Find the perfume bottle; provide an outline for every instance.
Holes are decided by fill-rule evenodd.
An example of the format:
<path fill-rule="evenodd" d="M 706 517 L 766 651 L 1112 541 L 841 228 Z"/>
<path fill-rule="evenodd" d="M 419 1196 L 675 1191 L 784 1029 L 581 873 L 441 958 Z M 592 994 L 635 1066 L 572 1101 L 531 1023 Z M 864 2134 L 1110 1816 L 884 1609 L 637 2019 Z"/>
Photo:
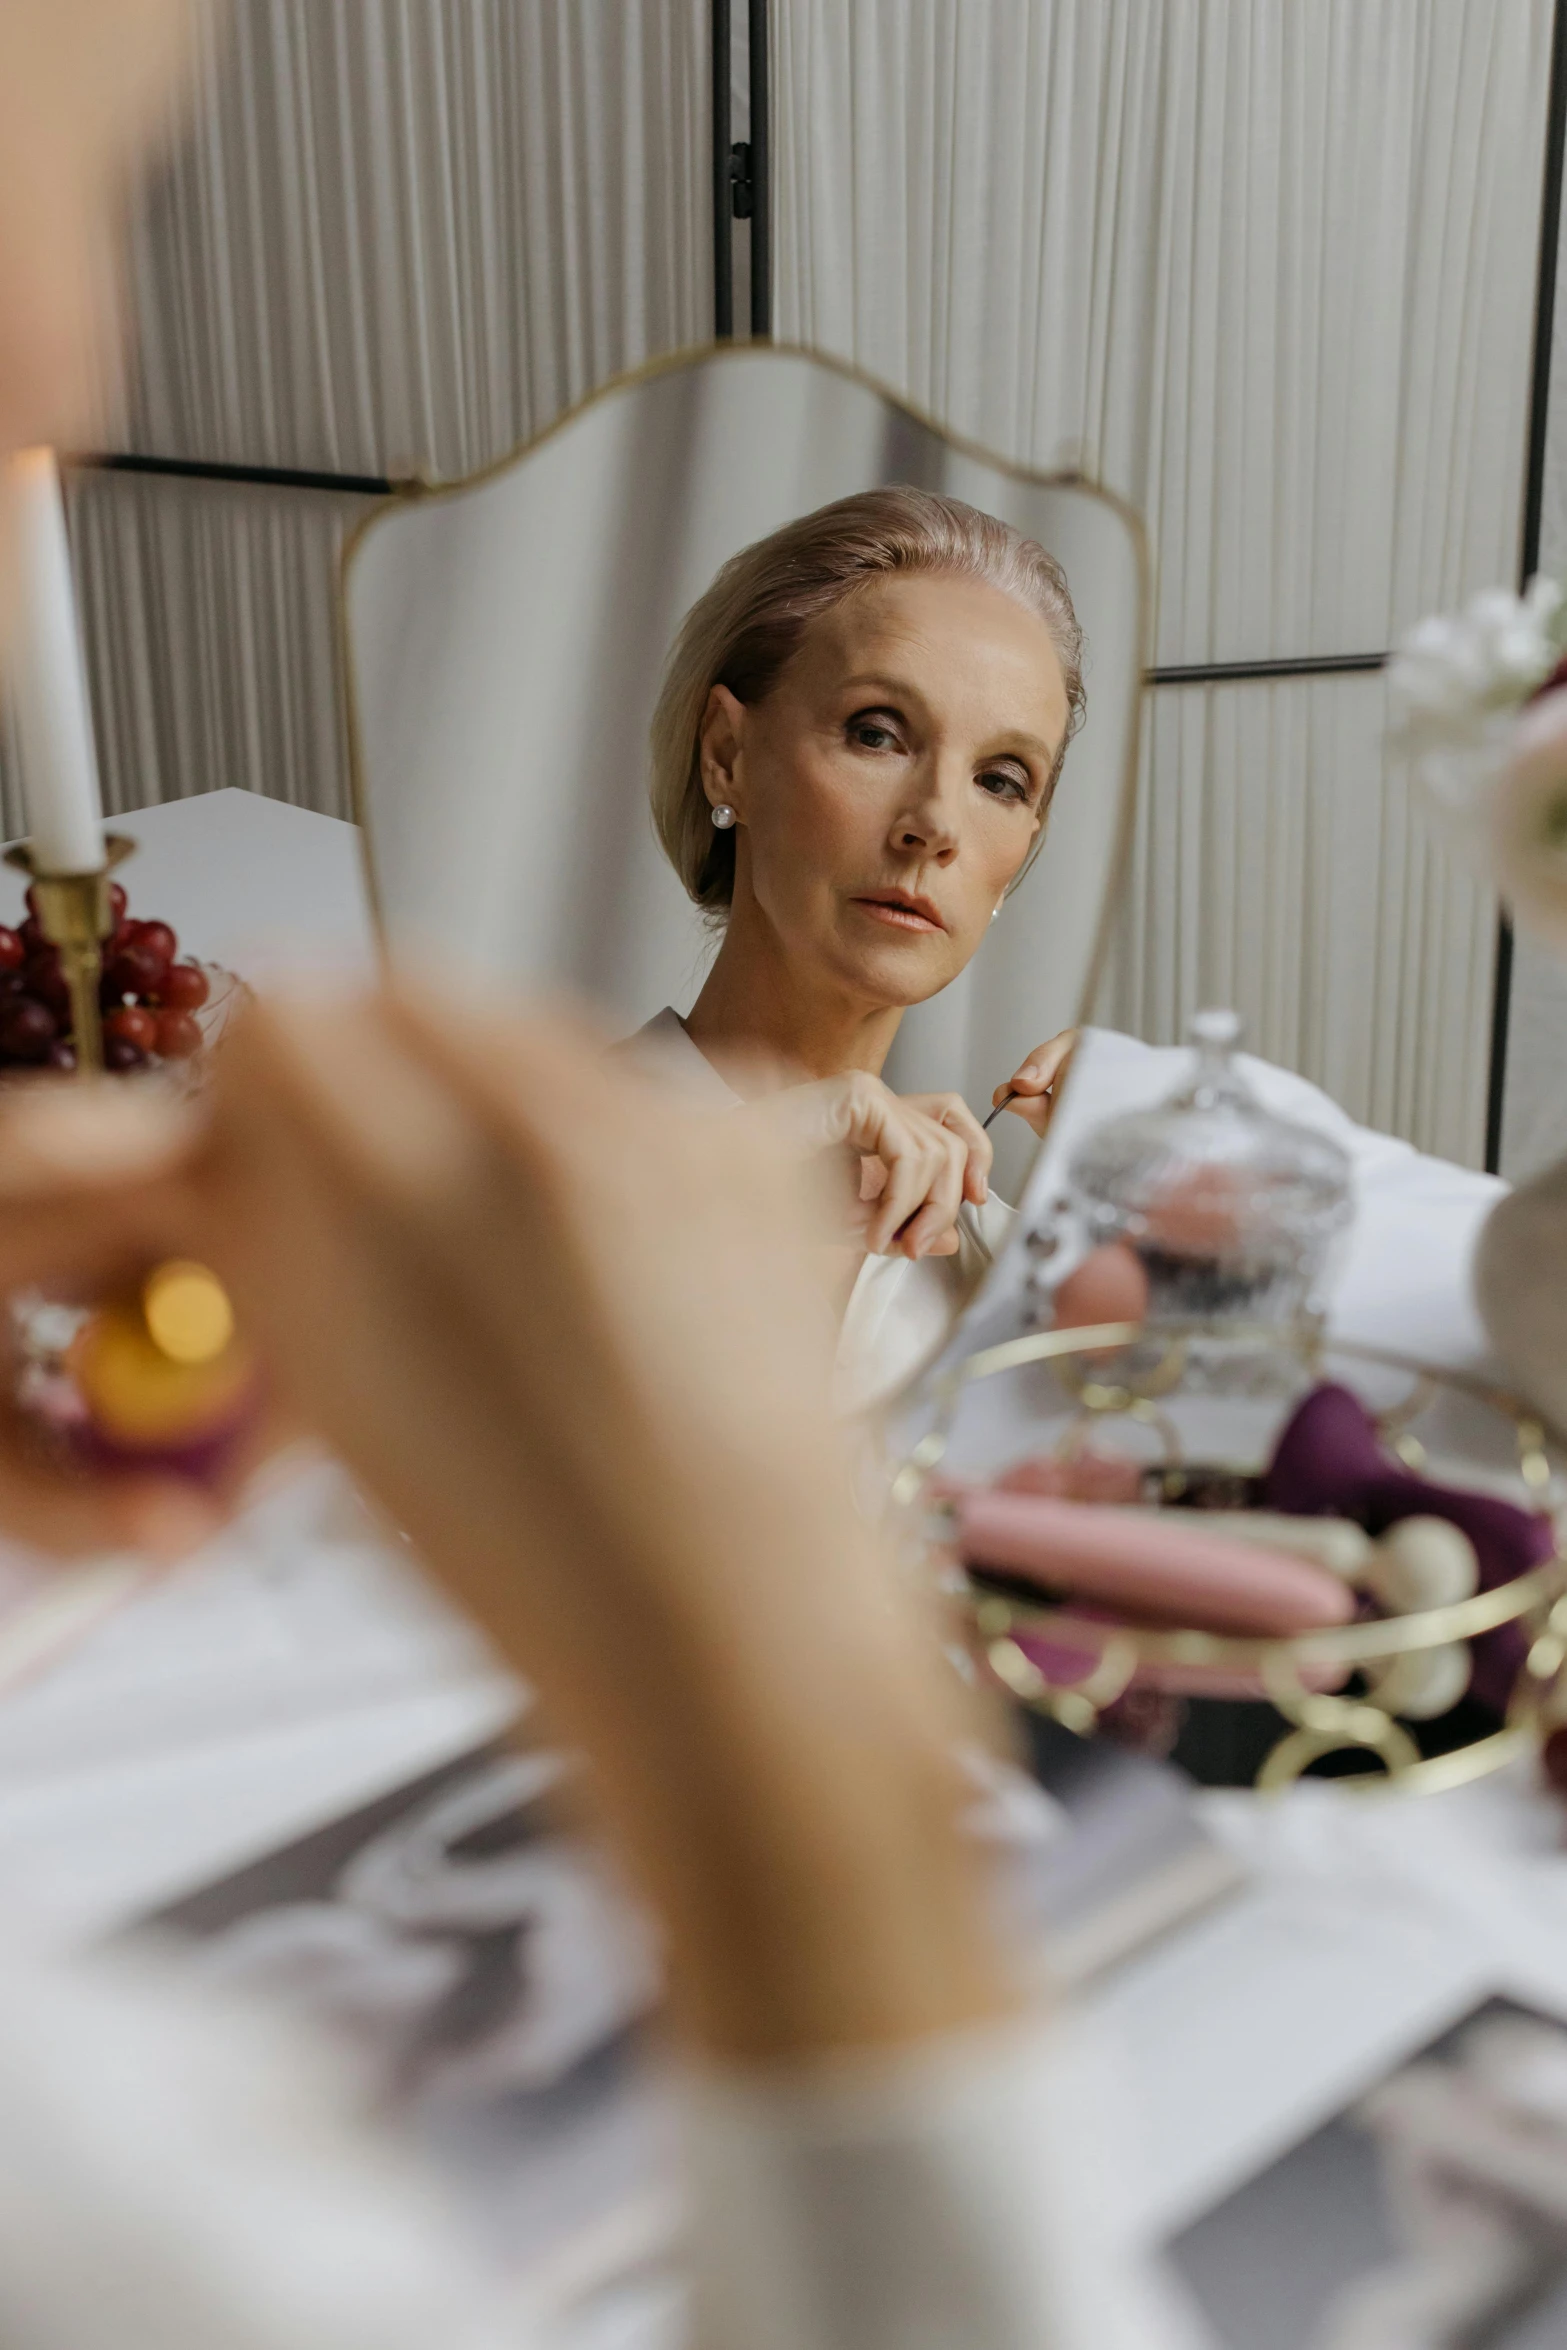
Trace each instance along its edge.
<path fill-rule="evenodd" d="M 1330 1137 L 1265 1110 L 1234 1062 L 1241 1021 L 1231 1010 L 1199 1012 L 1188 1025 L 1196 1063 L 1187 1080 L 1156 1107 L 1111 1118 L 1084 1138 L 1069 1166 L 1069 1188 L 1091 1246 L 1117 1242 L 1134 1249 L 1148 1278 L 1148 1324 L 1197 1321 L 1300 1331 L 1316 1312 L 1331 1245 L 1350 1220 L 1350 1170 L 1347 1156 Z"/>

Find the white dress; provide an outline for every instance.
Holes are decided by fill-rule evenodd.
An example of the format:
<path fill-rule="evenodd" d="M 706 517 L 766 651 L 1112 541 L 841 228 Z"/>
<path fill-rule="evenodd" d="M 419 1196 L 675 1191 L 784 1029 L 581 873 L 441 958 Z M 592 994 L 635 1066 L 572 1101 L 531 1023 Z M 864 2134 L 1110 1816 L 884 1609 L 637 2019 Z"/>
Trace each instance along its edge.
<path fill-rule="evenodd" d="M 938 1354 L 959 1312 L 979 1287 L 1007 1236 L 1016 1211 L 994 1197 L 982 1209 L 964 1205 L 958 1220 L 959 1249 L 953 1256 L 912 1260 L 899 1256 L 867 1256 L 858 1271 L 844 1315 L 838 1343 L 834 1388 L 837 1405 L 848 1414 L 865 1410 L 900 1390 Z M 691 1039 L 677 1013 L 667 1008 L 617 1050 L 676 1086 L 694 1102 L 716 1109 L 737 1107 L 740 1099 Z"/>

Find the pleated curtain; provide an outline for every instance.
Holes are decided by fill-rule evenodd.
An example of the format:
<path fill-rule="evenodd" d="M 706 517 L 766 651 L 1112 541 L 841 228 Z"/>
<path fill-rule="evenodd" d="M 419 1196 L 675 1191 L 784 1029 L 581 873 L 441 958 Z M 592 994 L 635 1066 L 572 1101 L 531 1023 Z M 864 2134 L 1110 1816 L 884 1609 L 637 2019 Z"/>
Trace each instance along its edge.
<path fill-rule="evenodd" d="M 1516 569 L 1552 0 L 772 0 L 775 332 L 846 356 L 964 434 L 1035 466 L 1078 465 L 1127 495 L 1148 519 L 1158 572 L 1157 659 L 1164 666 L 1383 651 L 1398 627 Z M 711 331 L 707 0 L 237 0 L 227 46 L 206 59 L 192 130 L 142 202 L 131 242 L 135 352 L 103 425 L 106 443 L 155 455 L 376 475 L 454 476 L 506 451 L 617 370 Z M 1334 678 L 1156 688 L 1150 699 L 1134 854 L 1102 1017 L 1163 1040 L 1203 1001 L 1234 1001 L 1257 1048 L 1322 1080 L 1358 1115 L 1465 1159 L 1481 1149 L 1494 911 L 1382 757 L 1380 681 Z M 357 498 L 82 474 L 71 491 L 111 807 L 236 783 L 345 813 L 330 582 Z M 21 822 L 0 745 L 0 816 Z"/>
<path fill-rule="evenodd" d="M 1080 467 L 1128 496 L 1148 518 L 1157 561 L 1156 661 L 1167 666 L 1383 651 L 1407 621 L 1516 572 L 1550 34 L 1546 0 L 818 0 L 775 0 L 776 332 L 848 356 L 956 429 L 1023 463 Z M 1255 1048 L 1322 1081 L 1358 1116 L 1469 1160 L 1482 1149 L 1495 911 L 1382 760 L 1380 683 L 1353 677 L 1160 689 L 1152 695 L 1133 864 L 1103 1018 L 1163 1042 L 1205 1001 L 1235 1003 Z"/>
<path fill-rule="evenodd" d="M 190 121 L 140 204 L 131 232 L 132 345 L 122 380 L 105 398 L 103 445 L 163 457 L 374 476 L 452 478 L 505 453 L 605 379 L 650 355 L 706 338 L 711 316 L 708 0 L 236 0 L 222 37 L 211 36 Z M 347 814 L 331 601 L 337 553 L 363 502 L 310 490 L 236 488 L 80 471 L 72 479 L 71 516 L 89 622 L 89 656 L 111 808 L 237 784 Z M 9 834 L 23 828 L 18 795 L 0 743 L 0 815 Z"/>

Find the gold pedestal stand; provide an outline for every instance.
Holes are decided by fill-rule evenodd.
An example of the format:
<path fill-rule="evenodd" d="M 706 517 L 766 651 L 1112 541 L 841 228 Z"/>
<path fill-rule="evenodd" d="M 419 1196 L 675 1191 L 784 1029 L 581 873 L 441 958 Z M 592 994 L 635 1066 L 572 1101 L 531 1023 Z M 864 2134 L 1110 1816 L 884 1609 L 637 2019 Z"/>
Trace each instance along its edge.
<path fill-rule="evenodd" d="M 1346 1787 L 1436 1791 L 1461 1785 L 1540 1747 L 1549 1731 L 1567 1720 L 1567 1506 L 1557 1507 L 1555 1554 L 1516 1578 L 1450 1605 L 1363 1620 L 1287 1638 L 1243 1638 L 1176 1626 L 1160 1628 L 1076 1613 L 1070 1600 L 997 1593 L 962 1576 L 957 1600 L 993 1676 L 1026 1704 L 1086 1736 L 1145 1667 L 1196 1668 L 1252 1677 L 1289 1726 L 1256 1775 L 1259 1792 L 1277 1791 L 1328 1754 L 1357 1751 L 1384 1772 L 1347 1779 Z M 1165 1469 L 1181 1466 L 1180 1436 L 1170 1416 L 1194 1339 L 1212 1336 L 1274 1348 L 1287 1342 L 1279 1331 L 1193 1324 L 1155 1334 L 1133 1323 L 1025 1334 L 968 1357 L 940 1383 L 936 1423 L 896 1472 L 893 1503 L 916 1509 L 945 1457 L 962 1394 L 973 1382 L 1047 1363 L 1063 1378 L 1058 1401 L 1072 1413 L 1053 1449 L 1065 1459 L 1094 1425 L 1129 1417 L 1159 1436 Z M 1407 1466 L 1422 1467 L 1426 1456 L 1409 1423 L 1446 1391 L 1494 1414 L 1512 1428 L 1522 1505 L 1561 1504 L 1556 1467 L 1567 1448 L 1520 1400 L 1482 1378 L 1417 1362 L 1386 1349 L 1306 1333 L 1291 1341 L 1312 1378 L 1328 1377 L 1323 1358 L 1406 1375 L 1413 1384 L 1398 1405 L 1375 1414 L 1385 1442 Z M 1527 1644 L 1502 1725 L 1468 1744 L 1425 1759 L 1384 1692 L 1387 1671 L 1399 1659 L 1472 1640 L 1513 1625 Z M 1018 1643 L 1032 1633 L 1083 1668 L 1071 1678 L 1055 1677 Z M 1138 1345 L 1154 1354 L 1133 1386 L 1117 1377 Z M 1320 1685 L 1323 1672 L 1337 1673 L 1349 1693 Z M 1259 1464 L 1227 1464 L 1245 1476 Z"/>
<path fill-rule="evenodd" d="M 30 845 L 23 843 L 6 851 L 6 863 L 27 875 L 34 891 L 39 925 L 47 941 L 57 949 L 71 1000 L 72 1034 L 78 1075 L 100 1074 L 104 1066 L 99 990 L 102 974 L 102 943 L 115 929 L 109 892 L 111 872 L 135 853 L 135 841 L 112 833 L 105 840 L 106 862 L 100 870 L 76 874 L 47 874 L 37 870 Z"/>

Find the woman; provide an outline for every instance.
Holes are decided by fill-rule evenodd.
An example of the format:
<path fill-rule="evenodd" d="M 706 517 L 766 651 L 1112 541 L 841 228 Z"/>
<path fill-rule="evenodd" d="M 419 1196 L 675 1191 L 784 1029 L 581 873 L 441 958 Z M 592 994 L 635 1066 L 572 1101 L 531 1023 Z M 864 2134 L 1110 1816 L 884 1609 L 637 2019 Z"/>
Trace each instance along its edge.
<path fill-rule="evenodd" d="M 684 622 L 653 723 L 652 803 L 660 838 L 689 895 L 724 932 L 711 972 L 689 1016 L 662 1013 L 634 1043 L 718 1103 L 779 1085 L 779 1066 L 800 1080 L 771 1111 L 778 1131 L 803 1147 L 849 1146 L 868 1167 L 853 1245 L 840 1263 L 840 1399 L 858 1405 L 902 1382 L 932 1353 L 989 1262 L 1011 1212 L 989 1196 L 990 1141 L 957 1094 L 896 1098 L 880 1081 L 904 1009 L 936 994 L 964 970 L 1039 846 L 1069 739 L 1083 713 L 1082 637 L 1060 566 L 1008 525 L 956 500 L 906 486 L 853 495 L 790 524 L 730 560 Z M 1040 1046 L 993 1097 L 1042 1134 L 1071 1033 Z"/>
<path fill-rule="evenodd" d="M 391 990 L 355 1004 L 257 1007 L 238 1026 L 201 1110 L 124 1090 L 45 1087 L 0 1109 L 0 1293 L 33 1281 L 112 1282 L 160 1253 L 205 1253 L 229 1281 L 277 1393 L 337 1447 L 594 1760 L 600 1810 L 667 1927 L 675 2027 L 687 2056 L 696 2341 L 741 2350 L 1101 2350 L 1166 2339 L 1102 2226 L 1070 2044 L 1029 2014 L 996 1936 L 962 1817 L 961 1694 L 925 1624 L 889 1600 L 891 1569 L 855 1508 L 798 1260 L 807 1236 L 787 1173 L 738 1119 L 717 1137 L 602 1067 L 562 1023 L 458 1018 Z M 201 1998 L 183 1977 L 116 1957 L 39 1965 L 0 1957 L 0 2338 L 18 2350 L 509 2350 L 545 2339 L 523 2309 L 486 2302 L 471 2254 L 318 2062 Z M 56 436 L 77 416 L 115 190 L 166 84 L 187 18 L 180 0 L 9 0 L 0 10 L 0 457 L 20 433 Z M 0 1407 L 0 1521 L 66 1547 L 166 1529 L 169 1495 L 54 1476 Z"/>

